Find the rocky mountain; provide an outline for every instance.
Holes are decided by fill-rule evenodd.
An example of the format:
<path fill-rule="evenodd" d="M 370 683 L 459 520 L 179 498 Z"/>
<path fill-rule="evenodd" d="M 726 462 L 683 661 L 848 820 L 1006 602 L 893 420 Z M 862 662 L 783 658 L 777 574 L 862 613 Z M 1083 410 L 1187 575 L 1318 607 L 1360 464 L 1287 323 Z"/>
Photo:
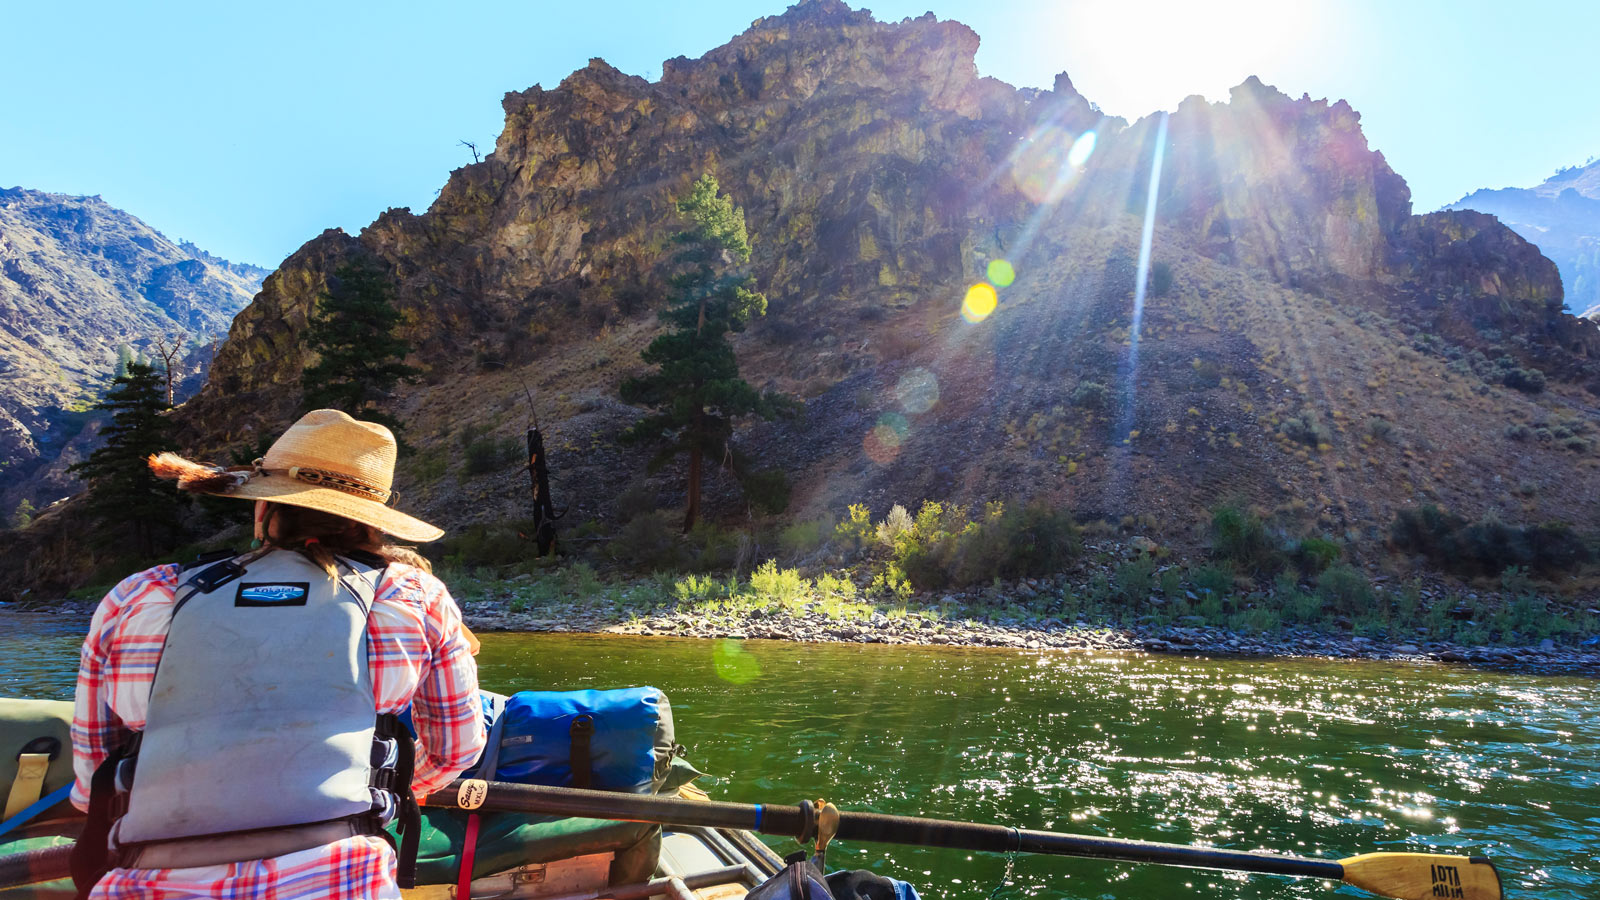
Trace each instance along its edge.
<path fill-rule="evenodd" d="M 801 417 L 742 429 L 740 444 L 793 481 L 790 519 L 835 517 L 856 501 L 882 515 L 891 504 L 1041 497 L 1182 548 L 1200 544 L 1207 509 L 1224 500 L 1258 506 L 1289 528 L 1376 548 L 1395 509 L 1427 501 L 1515 520 L 1593 520 L 1600 475 L 1592 437 L 1600 330 L 1565 312 L 1558 270 L 1536 248 L 1490 216 L 1464 210 L 1412 215 L 1407 184 L 1367 142 L 1349 104 L 1293 97 L 1251 78 L 1217 104 L 1193 97 L 1167 117 L 1108 119 L 1062 75 L 1049 90 L 1017 89 L 977 72 L 978 34 L 930 15 L 888 24 L 833 0 L 806 0 L 695 60 L 669 59 L 653 83 L 595 60 L 557 85 L 506 94 L 504 129 L 487 159 L 453 172 L 429 210 L 391 209 L 356 236 L 328 230 L 288 258 L 234 323 L 204 389 L 179 412 L 188 447 L 216 458 L 281 430 L 300 403 L 307 311 L 341 261 L 366 256 L 388 268 L 424 378 L 395 396 L 413 452 L 401 462 L 403 506 L 451 527 L 526 516 L 526 480 L 512 452 L 499 465 L 467 464 L 463 451 L 488 440 L 514 446 L 534 404 L 547 436 L 557 503 L 605 529 L 630 515 L 619 494 L 665 506 L 682 502 L 680 472 L 645 477 L 646 451 L 619 448 L 614 437 L 641 414 L 616 400 L 619 380 L 642 369 L 638 351 L 657 333 L 673 198 L 706 171 L 744 208 L 755 249 L 751 265 L 771 307 L 737 344 L 746 377 L 804 400 Z M 1136 304 L 1141 232 L 1153 183 L 1151 295 Z M 990 278 L 999 290 L 993 315 L 961 314 L 968 288 Z M 710 478 L 711 507 L 730 519 L 747 516 L 728 478 Z"/>
<path fill-rule="evenodd" d="M 1534 188 L 1481 189 L 1450 205 L 1448 209 L 1471 209 L 1491 214 L 1536 246 L 1558 266 L 1564 284 L 1568 309 L 1573 312 L 1600 313 L 1600 160 L 1594 160 L 1583 166 L 1565 168 Z"/>
<path fill-rule="evenodd" d="M 73 492 L 76 480 L 65 474 L 65 467 L 94 445 L 89 407 L 101 396 L 121 357 L 152 356 L 154 339 L 178 337 L 185 347 L 179 366 L 192 393 L 210 358 L 212 340 L 224 334 L 231 319 L 257 291 L 266 270 L 213 257 L 189 243 L 175 243 L 133 216 L 94 197 L 75 197 L 14 188 L 0 191 L 0 507 L 7 516 L 23 497 L 38 505 Z"/>

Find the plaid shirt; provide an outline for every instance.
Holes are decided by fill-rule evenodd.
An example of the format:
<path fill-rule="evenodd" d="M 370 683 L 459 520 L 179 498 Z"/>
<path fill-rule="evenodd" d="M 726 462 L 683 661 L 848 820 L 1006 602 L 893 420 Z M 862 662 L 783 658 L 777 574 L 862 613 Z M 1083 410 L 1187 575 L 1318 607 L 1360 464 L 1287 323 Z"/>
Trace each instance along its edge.
<path fill-rule="evenodd" d="M 486 741 L 478 690 L 476 666 L 460 628 L 460 611 L 440 580 L 412 566 L 389 564 L 368 619 L 368 656 L 378 713 L 397 713 L 410 704 L 417 733 L 413 789 L 419 798 L 444 786 L 475 761 Z M 155 668 L 162 652 L 181 569 L 176 565 L 162 565 L 126 578 L 100 602 L 82 650 L 72 730 L 76 781 L 71 801 L 86 810 L 90 777 L 126 730 L 143 730 Z M 398 898 L 393 850 L 380 837 L 360 836 L 266 860 L 181 869 L 114 869 L 95 886 L 93 898 L 261 898 L 267 900 Z"/>

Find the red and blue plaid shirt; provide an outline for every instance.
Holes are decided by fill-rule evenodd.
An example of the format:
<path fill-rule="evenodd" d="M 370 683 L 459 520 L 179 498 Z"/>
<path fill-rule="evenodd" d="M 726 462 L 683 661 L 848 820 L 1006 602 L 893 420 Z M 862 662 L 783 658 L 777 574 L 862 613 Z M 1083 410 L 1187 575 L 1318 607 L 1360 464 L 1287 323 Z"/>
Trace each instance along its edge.
<path fill-rule="evenodd" d="M 476 760 L 486 741 L 478 692 L 476 665 L 461 630 L 460 610 L 440 580 L 414 567 L 390 563 L 379 587 L 368 623 L 368 656 L 378 713 L 396 713 L 410 705 L 417 734 L 413 791 L 420 797 L 442 788 Z M 94 616 L 82 650 L 72 731 L 76 780 L 71 799 L 80 809 L 86 809 L 90 777 L 127 730 L 143 730 L 155 670 L 163 648 L 181 568 L 165 564 L 126 578 L 104 598 Z M 265 860 L 183 869 L 114 869 L 95 886 L 92 898 L 259 898 L 263 900 L 398 898 L 393 850 L 380 837 L 358 836 L 320 847 Z"/>

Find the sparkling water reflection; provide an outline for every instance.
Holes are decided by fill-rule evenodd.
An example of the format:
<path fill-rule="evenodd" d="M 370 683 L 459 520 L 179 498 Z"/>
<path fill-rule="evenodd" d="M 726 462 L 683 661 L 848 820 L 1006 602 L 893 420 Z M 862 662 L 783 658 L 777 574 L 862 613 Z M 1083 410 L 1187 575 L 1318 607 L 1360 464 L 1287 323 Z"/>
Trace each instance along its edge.
<path fill-rule="evenodd" d="M 845 808 L 974 820 L 1107 835 L 1334 857 L 1374 850 L 1431 849 L 1489 855 L 1500 864 L 1510 894 L 1574 900 L 1600 895 L 1600 688 L 1593 680 L 1512 675 L 1429 665 L 1306 661 L 1204 660 L 1157 656 L 744 642 L 736 647 L 709 641 L 572 635 L 485 635 L 480 661 L 485 685 L 496 690 L 658 685 L 672 697 L 680 737 L 695 763 L 718 778 L 706 787 L 719 799 L 784 802 L 822 795 Z M 836 843 L 829 863 L 873 869 L 915 881 L 930 900 L 990 897 L 1132 898 L 1171 897 L 1287 898 L 1329 895 L 1321 883 L 1054 858 L 996 856 Z M 69 696 L 75 648 L 72 634 L 7 627 L 0 639 L 0 690 L 11 696 Z M 732 665 L 743 681 L 718 677 Z"/>

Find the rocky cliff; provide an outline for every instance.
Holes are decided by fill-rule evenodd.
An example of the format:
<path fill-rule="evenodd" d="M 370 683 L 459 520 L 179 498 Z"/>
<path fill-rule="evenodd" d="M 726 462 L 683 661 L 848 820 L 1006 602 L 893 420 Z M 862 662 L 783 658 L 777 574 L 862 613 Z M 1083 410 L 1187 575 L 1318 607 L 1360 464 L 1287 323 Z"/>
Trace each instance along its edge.
<path fill-rule="evenodd" d="M 971 29 L 930 15 L 887 24 L 832 0 L 810 0 L 764 20 L 698 60 L 671 59 L 653 84 L 595 60 L 557 85 L 506 94 L 504 130 L 489 158 L 453 172 L 428 211 L 390 210 L 356 236 L 326 231 L 289 258 L 235 321 L 204 390 L 180 412 L 188 446 L 217 456 L 281 429 L 298 407 L 307 352 L 300 338 L 309 309 L 336 264 L 359 254 L 388 267 L 424 379 L 395 397 L 414 452 L 402 465 L 407 508 L 451 526 L 523 515 L 524 477 L 511 460 L 494 472 L 460 462 L 469 441 L 520 435 L 527 386 L 547 432 L 558 504 L 572 504 L 574 520 L 615 521 L 625 487 L 665 505 L 682 500 L 676 476 L 644 477 L 644 457 L 616 447 L 614 436 L 639 414 L 614 398 L 653 333 L 673 197 L 708 170 L 745 210 L 770 314 L 740 338 L 739 352 L 749 380 L 805 399 L 800 419 L 747 428 L 739 440 L 796 483 L 791 517 L 837 515 L 844 505 L 1040 496 L 1180 544 L 1197 542 L 1205 508 L 1225 499 L 1253 503 L 1311 530 L 1374 547 L 1395 508 L 1425 500 L 1517 519 L 1592 519 L 1600 466 L 1591 444 L 1509 440 L 1507 425 L 1558 425 L 1589 434 L 1600 331 L 1563 312 L 1558 271 L 1530 244 L 1488 217 L 1464 211 L 1412 216 L 1406 183 L 1366 141 L 1348 104 L 1293 97 L 1251 78 L 1219 104 L 1191 98 L 1166 119 L 1153 234 L 1152 296 L 1134 308 L 1140 237 L 1162 119 L 1107 119 L 1061 75 L 1049 91 L 1015 88 L 979 75 Z M 974 323 L 959 315 L 965 290 L 1002 258 L 1014 269 L 994 314 Z M 727 480 L 711 479 L 713 507 L 743 513 Z"/>
<path fill-rule="evenodd" d="M 1447 208 L 1475 210 L 1493 215 L 1531 243 L 1558 266 L 1564 285 L 1567 310 L 1580 313 L 1600 307 L 1600 159 L 1584 166 L 1564 169 L 1534 188 L 1483 189 L 1468 195 Z"/>
<path fill-rule="evenodd" d="M 84 411 L 102 395 L 120 354 L 150 354 L 154 338 L 186 334 L 190 348 L 180 366 L 189 377 L 191 393 L 209 357 L 212 336 L 220 338 L 232 317 L 257 291 L 265 270 L 216 258 L 187 243 L 174 243 L 141 221 L 95 197 L 74 197 L 15 188 L 0 191 L 0 510 L 7 516 L 21 498 L 38 505 L 72 492 L 76 483 L 63 470 L 93 444 L 92 434 L 81 434 L 90 417 Z"/>

